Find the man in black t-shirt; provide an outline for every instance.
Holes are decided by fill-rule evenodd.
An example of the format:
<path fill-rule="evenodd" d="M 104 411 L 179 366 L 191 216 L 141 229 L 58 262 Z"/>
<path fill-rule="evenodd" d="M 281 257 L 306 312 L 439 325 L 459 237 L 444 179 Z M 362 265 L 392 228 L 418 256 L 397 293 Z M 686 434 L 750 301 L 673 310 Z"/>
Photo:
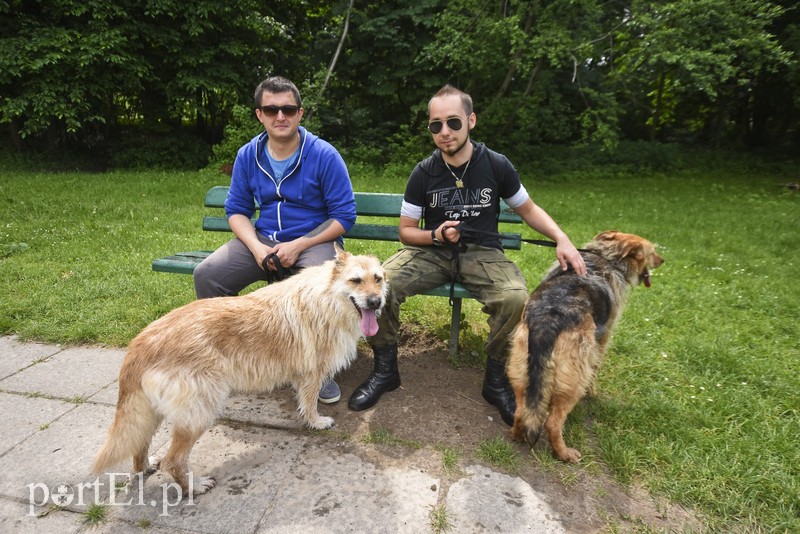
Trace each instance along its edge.
<path fill-rule="evenodd" d="M 401 384 L 396 360 L 399 325 L 399 308 L 406 298 L 451 281 L 454 251 L 450 244 L 459 244 L 456 279 L 482 303 L 490 328 L 486 344 L 487 364 L 482 393 L 485 399 L 499 409 L 502 419 L 509 425 L 513 424 L 515 400 L 505 372 L 509 336 L 520 319 L 528 293 L 522 270 L 505 256 L 496 234 L 501 198 L 532 228 L 556 242 L 556 255 L 563 270 L 570 267 L 585 276 L 586 268 L 581 256 L 567 236 L 546 212 L 532 201 L 519 179 L 519 174 L 507 158 L 470 139 L 469 133 L 476 123 L 471 96 L 447 84 L 429 102 L 429 130 L 438 149 L 415 167 L 408 180 L 402 206 L 399 226 L 400 240 L 406 247 L 384 262 L 391 292 L 379 322 L 379 332 L 369 340 L 375 355 L 374 371 L 353 393 L 349 401 L 350 409 L 358 411 L 373 407 L 383 393 L 396 389 Z M 462 223 L 472 231 L 455 227 Z"/>

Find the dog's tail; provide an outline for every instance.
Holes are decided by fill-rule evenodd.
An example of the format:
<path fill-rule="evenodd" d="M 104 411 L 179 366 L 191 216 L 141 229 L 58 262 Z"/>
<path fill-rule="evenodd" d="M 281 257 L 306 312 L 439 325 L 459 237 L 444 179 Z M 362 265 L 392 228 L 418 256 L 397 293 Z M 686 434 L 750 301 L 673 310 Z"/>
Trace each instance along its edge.
<path fill-rule="evenodd" d="M 94 458 L 92 470 L 93 474 L 99 475 L 105 472 L 111 467 L 120 463 L 128 457 L 132 457 L 138 454 L 146 455 L 152 438 L 160 422 L 159 418 L 145 394 L 141 386 L 141 376 L 136 377 L 120 372 L 119 395 L 115 417 L 109 429 L 106 440 Z"/>
<path fill-rule="evenodd" d="M 525 405 L 521 413 L 524 426 L 527 430 L 526 439 L 530 445 L 535 444 L 539 437 L 543 425 L 547 418 L 551 397 L 554 389 L 555 373 L 555 366 L 553 357 L 554 349 L 561 330 L 557 327 L 558 323 L 550 317 L 545 319 L 528 320 L 528 340 L 527 363 L 529 380 L 525 396 Z M 530 310 L 534 313 L 540 310 Z"/>

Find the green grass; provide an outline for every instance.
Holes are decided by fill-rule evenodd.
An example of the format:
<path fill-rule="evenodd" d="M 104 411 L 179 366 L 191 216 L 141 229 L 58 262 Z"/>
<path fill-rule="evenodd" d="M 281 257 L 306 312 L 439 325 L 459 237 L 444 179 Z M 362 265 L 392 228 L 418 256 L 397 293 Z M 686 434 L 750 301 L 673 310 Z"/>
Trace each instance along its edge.
<path fill-rule="evenodd" d="M 92 528 L 100 526 L 108 520 L 109 508 L 107 505 L 97 504 L 92 504 L 84 514 L 83 521 L 84 524 Z"/>
<path fill-rule="evenodd" d="M 375 444 L 384 445 L 406 447 L 414 449 L 421 449 L 423 444 L 415 440 L 410 440 L 399 438 L 393 435 L 386 429 L 379 428 L 362 435 L 360 441 L 363 443 L 377 445 Z"/>
<path fill-rule="evenodd" d="M 579 246 L 605 228 L 640 234 L 656 243 L 667 262 L 653 274 L 653 287 L 635 289 L 598 378 L 598 397 L 580 405 L 567 422 L 568 442 L 578 447 L 588 460 L 606 466 L 621 482 L 643 484 L 653 492 L 705 513 L 712 528 L 760 531 L 800 531 L 800 394 L 800 326 L 800 245 L 800 196 L 778 186 L 798 178 L 793 167 L 742 166 L 727 169 L 693 170 L 665 174 L 602 169 L 545 177 L 523 176 L 531 196 L 555 218 Z M 150 260 L 180 250 L 213 249 L 230 236 L 201 232 L 202 198 L 209 186 L 226 182 L 226 176 L 207 173 L 117 172 L 102 174 L 65 173 L 55 174 L 0 170 L 0 331 L 31 339 L 69 344 L 87 342 L 123 347 L 147 323 L 194 298 L 191 277 L 151 272 Z M 446 299 L 411 298 L 402 309 L 405 323 L 446 336 L 449 311 Z M 486 325 L 478 303 L 467 301 L 460 362 L 480 366 Z M 520 251 L 509 251 L 533 289 L 554 259 L 553 250 L 527 245 Z M 402 192 L 409 168 L 377 175 L 353 166 L 354 185 L 359 190 Z M 390 243 L 349 242 L 349 249 L 386 257 L 398 247 Z M 524 230 L 525 237 L 538 237 L 531 229 Z"/>
<path fill-rule="evenodd" d="M 429 518 L 431 530 L 434 534 L 440 534 L 448 532 L 452 529 L 453 526 L 449 519 L 445 505 L 441 504 L 442 505 L 432 506 L 429 514 Z"/>
<path fill-rule="evenodd" d="M 481 442 L 474 453 L 475 457 L 488 463 L 493 466 L 504 469 L 511 472 L 515 472 L 519 465 L 519 456 L 513 444 L 507 440 L 499 437 L 495 437 Z"/>
<path fill-rule="evenodd" d="M 459 451 L 456 449 L 442 445 L 436 445 L 434 448 L 442 454 L 442 468 L 445 474 L 450 475 L 460 475 L 461 471 L 459 467 Z"/>

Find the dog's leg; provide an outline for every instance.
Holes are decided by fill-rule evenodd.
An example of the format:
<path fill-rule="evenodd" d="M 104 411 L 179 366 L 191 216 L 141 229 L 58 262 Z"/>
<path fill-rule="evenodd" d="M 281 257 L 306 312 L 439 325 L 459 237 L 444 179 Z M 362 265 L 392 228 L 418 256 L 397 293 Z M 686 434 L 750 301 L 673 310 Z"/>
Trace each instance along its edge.
<path fill-rule="evenodd" d="M 512 439 L 516 441 L 524 441 L 526 432 L 522 413 L 525 401 L 525 393 L 523 387 L 515 388 L 515 407 L 514 423 L 511 432 Z"/>
<path fill-rule="evenodd" d="M 173 431 L 172 440 L 168 451 L 161 463 L 162 469 L 168 472 L 181 487 L 186 496 L 190 490 L 189 477 L 193 477 L 192 489 L 195 495 L 206 493 L 216 485 L 214 477 L 196 477 L 190 472 L 188 460 L 191 450 L 195 442 L 207 429 L 194 429 L 175 427 Z"/>
<path fill-rule="evenodd" d="M 568 415 L 580 399 L 580 395 L 575 395 L 559 393 L 554 395 L 551 401 L 550 415 L 545 423 L 545 429 L 547 432 L 550 444 L 556 457 L 565 462 L 577 463 L 581 458 L 580 452 L 575 449 L 567 447 L 563 437 L 563 428 Z"/>
<path fill-rule="evenodd" d="M 335 423 L 333 418 L 319 415 L 317 407 L 317 401 L 320 389 L 323 381 L 321 377 L 310 376 L 305 378 L 296 385 L 297 394 L 298 410 L 310 428 L 317 429 L 328 429 L 334 426 Z"/>
<path fill-rule="evenodd" d="M 162 419 L 153 413 L 151 419 L 145 423 L 147 427 L 141 429 L 141 432 L 149 436 L 146 442 L 133 456 L 133 475 L 141 473 L 146 477 L 154 473 L 159 467 L 160 460 L 153 457 L 148 456 L 149 447 L 153 436 L 158 428 Z"/>

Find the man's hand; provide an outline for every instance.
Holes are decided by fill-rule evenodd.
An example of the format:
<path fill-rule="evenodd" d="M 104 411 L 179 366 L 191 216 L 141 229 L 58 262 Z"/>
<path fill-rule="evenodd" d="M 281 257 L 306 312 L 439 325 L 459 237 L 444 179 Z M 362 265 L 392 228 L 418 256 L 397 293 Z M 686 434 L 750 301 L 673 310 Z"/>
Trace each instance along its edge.
<path fill-rule="evenodd" d="M 574 245 L 568 240 L 565 241 L 557 242 L 556 253 L 558 261 L 563 271 L 566 271 L 571 264 L 576 273 L 582 276 L 586 276 L 587 272 L 586 266 L 583 258 Z"/>
<path fill-rule="evenodd" d="M 263 244 L 259 242 L 259 246 L 260 245 L 254 255 L 257 263 L 262 269 L 266 270 L 264 267 L 264 261 L 274 250 L 273 248 Z M 271 261 L 267 264 L 270 270 L 276 270 L 275 266 Z"/>
<path fill-rule="evenodd" d="M 283 243 L 279 243 L 272 248 L 271 251 L 276 254 L 283 268 L 291 268 L 298 260 L 300 255 L 306 248 L 299 243 L 302 238 Z M 269 261 L 270 269 L 275 270 L 276 268 L 271 260 Z"/>
<path fill-rule="evenodd" d="M 443 237 L 442 241 L 448 243 L 457 243 L 460 239 L 460 233 L 455 227 L 460 223 L 457 221 L 448 221 L 443 222 L 440 226 L 437 233 L 438 233 Z"/>

